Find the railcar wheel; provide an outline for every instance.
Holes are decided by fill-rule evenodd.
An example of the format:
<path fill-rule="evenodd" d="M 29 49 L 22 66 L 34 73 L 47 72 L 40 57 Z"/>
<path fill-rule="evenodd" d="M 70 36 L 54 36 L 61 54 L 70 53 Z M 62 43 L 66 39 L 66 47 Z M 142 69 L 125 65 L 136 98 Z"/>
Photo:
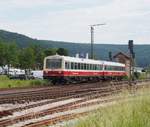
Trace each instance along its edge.
<path fill-rule="evenodd" d="M 52 84 L 55 85 L 56 85 L 56 81 L 54 80 L 52 80 Z"/>

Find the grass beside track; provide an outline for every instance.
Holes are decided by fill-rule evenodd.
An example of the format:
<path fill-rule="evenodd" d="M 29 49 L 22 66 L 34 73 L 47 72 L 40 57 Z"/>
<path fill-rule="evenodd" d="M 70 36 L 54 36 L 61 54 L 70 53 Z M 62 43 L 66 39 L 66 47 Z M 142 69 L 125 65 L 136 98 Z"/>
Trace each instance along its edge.
<path fill-rule="evenodd" d="M 80 119 L 76 124 L 75 122 L 75 127 L 150 127 L 150 89 L 145 91 L 143 91 L 141 92 L 145 94 L 146 92 L 146 95 L 133 98 L 131 101 L 119 102 L 116 103 L 118 104 L 106 106 L 97 110 L 97 111 L 91 114 L 85 118 Z M 122 95 L 125 96 L 127 95 Z"/>
<path fill-rule="evenodd" d="M 40 86 L 48 84 L 47 83 L 47 81 L 43 80 L 12 80 L 10 79 L 6 76 L 1 75 L 0 78 L 0 88 L 6 88 L 21 87 L 29 87 L 32 86 L 30 87 L 36 86 Z"/>

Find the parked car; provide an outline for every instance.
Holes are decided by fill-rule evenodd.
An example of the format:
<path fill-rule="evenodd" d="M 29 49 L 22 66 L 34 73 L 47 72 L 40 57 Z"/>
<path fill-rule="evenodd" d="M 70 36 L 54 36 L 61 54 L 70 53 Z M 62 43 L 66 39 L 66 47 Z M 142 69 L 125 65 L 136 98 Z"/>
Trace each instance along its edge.
<path fill-rule="evenodd" d="M 25 70 L 17 69 L 13 69 L 11 68 L 8 73 L 10 79 L 19 79 L 23 80 L 30 79 L 34 79 L 34 75 L 33 77 L 32 73 L 27 73 L 26 75 Z"/>
<path fill-rule="evenodd" d="M 35 79 L 43 79 L 43 70 L 33 70 L 35 71 L 31 71 L 31 73 Z"/>

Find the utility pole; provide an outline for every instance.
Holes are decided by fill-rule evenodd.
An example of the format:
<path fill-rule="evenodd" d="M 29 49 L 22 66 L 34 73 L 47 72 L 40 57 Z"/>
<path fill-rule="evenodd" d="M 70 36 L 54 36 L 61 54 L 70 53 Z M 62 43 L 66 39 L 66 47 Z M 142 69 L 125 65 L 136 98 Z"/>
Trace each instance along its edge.
<path fill-rule="evenodd" d="M 95 27 L 91 26 L 91 59 L 94 59 L 94 55 L 93 51 L 94 47 L 94 28 Z"/>
<path fill-rule="evenodd" d="M 91 59 L 94 59 L 94 27 L 103 25 L 107 25 L 105 24 L 93 24 L 95 25 L 90 25 L 91 37 Z"/>

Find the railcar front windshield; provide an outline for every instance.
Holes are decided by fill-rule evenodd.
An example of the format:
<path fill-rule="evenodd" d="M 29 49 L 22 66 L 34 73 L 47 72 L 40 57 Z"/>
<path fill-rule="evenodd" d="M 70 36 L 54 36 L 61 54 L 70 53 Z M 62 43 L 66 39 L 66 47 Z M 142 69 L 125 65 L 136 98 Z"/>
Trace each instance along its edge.
<path fill-rule="evenodd" d="M 62 66 L 62 59 L 47 59 L 46 62 L 46 68 L 49 69 L 60 69 Z"/>

